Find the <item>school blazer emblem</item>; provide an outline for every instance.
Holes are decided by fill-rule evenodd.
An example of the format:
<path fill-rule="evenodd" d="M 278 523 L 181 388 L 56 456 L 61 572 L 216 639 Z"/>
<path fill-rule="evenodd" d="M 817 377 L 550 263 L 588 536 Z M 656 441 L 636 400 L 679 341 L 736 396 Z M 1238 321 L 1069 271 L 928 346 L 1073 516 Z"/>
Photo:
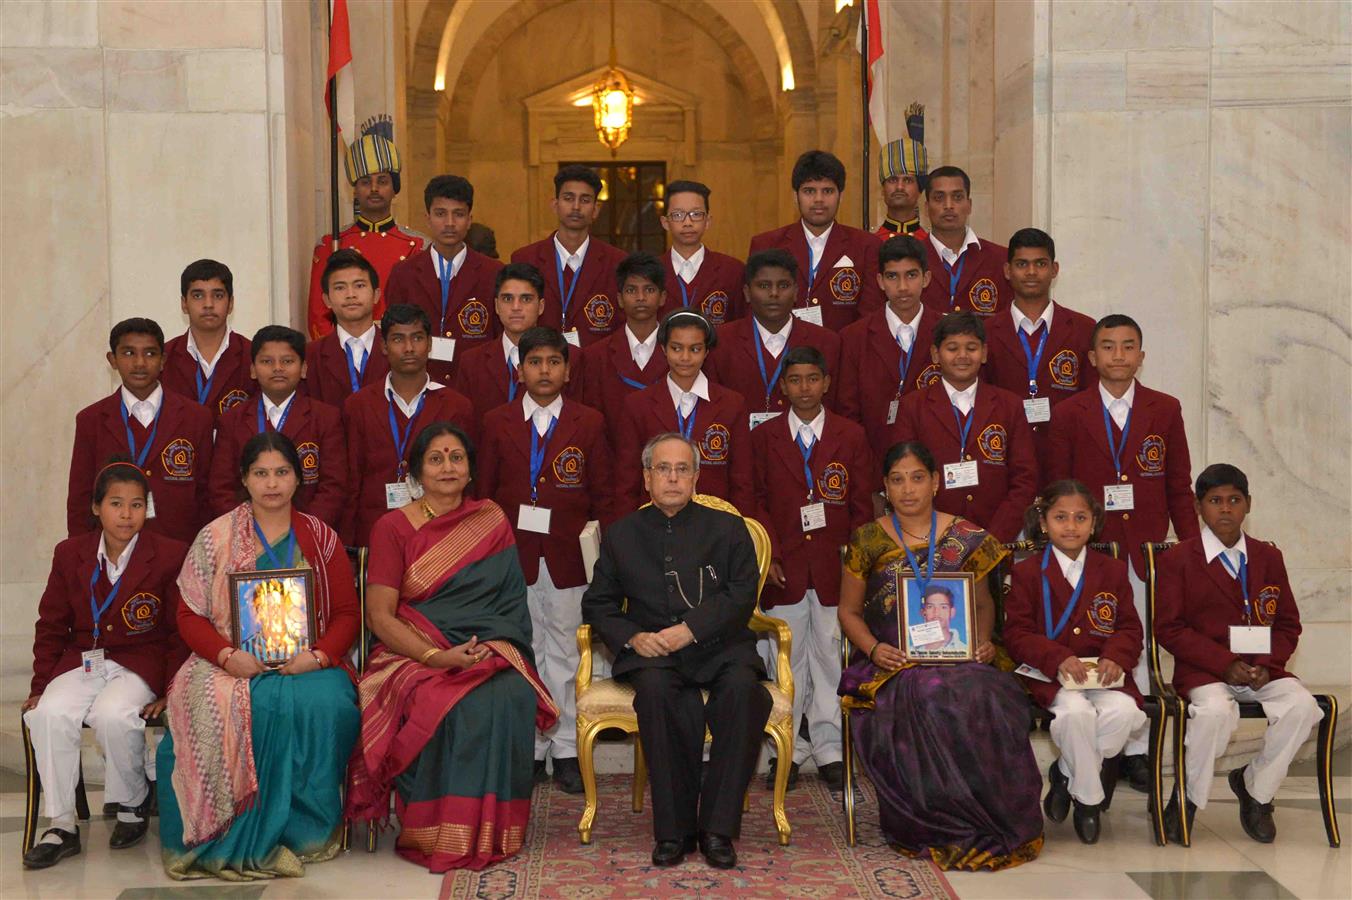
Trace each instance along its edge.
<path fill-rule="evenodd" d="M 1105 634 L 1111 634 L 1115 633 L 1118 599 L 1112 592 L 1104 591 L 1095 595 L 1090 604 L 1087 614 L 1091 626 L 1094 631 Z"/>
<path fill-rule="evenodd" d="M 486 306 L 475 298 L 470 298 L 461 309 L 457 317 L 463 334 L 468 337 L 482 337 L 488 332 L 489 316 Z"/>
<path fill-rule="evenodd" d="M 1266 585 L 1258 592 L 1257 601 L 1254 607 L 1255 616 L 1259 625 L 1270 625 L 1275 618 L 1281 591 L 1280 587 L 1276 585 Z"/>
<path fill-rule="evenodd" d="M 232 389 L 225 394 L 218 403 L 219 412 L 224 413 L 233 407 L 242 403 L 248 399 L 248 395 L 244 391 L 237 389 Z"/>
<path fill-rule="evenodd" d="M 1006 463 L 1007 451 L 1007 433 L 1005 427 L 999 424 L 992 424 L 984 428 L 978 439 L 978 445 L 983 455 L 989 462 L 1001 464 Z"/>
<path fill-rule="evenodd" d="M 1059 388 L 1074 390 L 1078 388 L 1079 358 L 1073 350 L 1063 349 L 1055 355 L 1049 363 L 1049 370 L 1053 385 Z"/>
<path fill-rule="evenodd" d="M 595 294 L 585 303 L 584 312 L 588 322 L 593 328 L 603 329 L 610 326 L 614 318 L 614 308 L 609 298 L 603 294 Z"/>
<path fill-rule="evenodd" d="M 914 386 L 918 389 L 925 389 L 937 382 L 940 378 L 940 367 L 936 364 L 929 364 L 917 375 Z"/>
<path fill-rule="evenodd" d="M 555 457 L 552 466 L 557 481 L 563 486 L 576 486 L 580 484 L 585 471 L 585 457 L 580 448 L 573 446 L 568 446 Z"/>
<path fill-rule="evenodd" d="M 849 480 L 848 470 L 843 464 L 837 461 L 833 461 L 826 465 L 817 480 L 817 488 L 818 492 L 824 500 L 836 502 L 843 501 L 848 490 Z"/>
<path fill-rule="evenodd" d="M 320 454 L 318 445 L 314 442 L 301 442 L 296 447 L 300 463 L 302 483 L 307 485 L 316 484 L 319 478 Z"/>
<path fill-rule="evenodd" d="M 142 633 L 153 629 L 158 622 L 161 600 L 153 593 L 141 592 L 129 599 L 122 607 L 122 617 L 125 625 L 130 633 Z"/>
<path fill-rule="evenodd" d="M 853 303 L 857 300 L 860 290 L 860 279 L 856 270 L 852 267 L 844 267 L 835 271 L 829 283 L 830 290 L 834 298 L 841 303 Z"/>
<path fill-rule="evenodd" d="M 988 314 L 993 313 L 996 309 L 998 301 L 998 293 L 995 283 L 990 278 L 981 278 L 974 283 L 969 290 L 969 300 L 975 312 Z"/>
<path fill-rule="evenodd" d="M 704 461 L 715 463 L 721 463 L 726 462 L 730 447 L 730 431 L 723 425 L 716 422 L 707 427 L 700 445 L 701 456 Z"/>
<path fill-rule="evenodd" d="M 1139 467 L 1144 474 L 1151 475 L 1158 475 L 1163 473 L 1165 464 L 1166 450 L 1165 442 L 1161 435 L 1151 434 L 1144 438 L 1136 458 Z"/>
<path fill-rule="evenodd" d="M 176 438 L 166 445 L 161 453 L 161 463 L 168 478 L 190 480 L 193 476 L 193 469 L 195 458 L 195 449 L 191 442 L 183 438 Z"/>
<path fill-rule="evenodd" d="M 727 294 L 722 291 L 713 291 L 705 297 L 701 304 L 701 310 L 704 315 L 714 325 L 725 324 L 729 301 Z"/>

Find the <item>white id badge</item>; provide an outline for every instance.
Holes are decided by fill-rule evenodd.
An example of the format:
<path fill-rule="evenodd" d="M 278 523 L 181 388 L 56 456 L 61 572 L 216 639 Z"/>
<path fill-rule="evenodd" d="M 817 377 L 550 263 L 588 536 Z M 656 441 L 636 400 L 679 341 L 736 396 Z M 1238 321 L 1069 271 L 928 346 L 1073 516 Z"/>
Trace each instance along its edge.
<path fill-rule="evenodd" d="M 962 462 L 943 465 L 945 489 L 976 486 L 979 480 L 978 465 L 974 459 Z"/>
<path fill-rule="evenodd" d="M 895 399 L 890 402 L 887 413 L 886 424 L 890 425 L 895 424 L 899 406 L 899 399 Z"/>
<path fill-rule="evenodd" d="M 580 336 L 576 329 L 571 329 L 571 330 L 564 332 L 564 339 L 571 345 L 577 347 L 581 347 L 581 343 Z"/>
<path fill-rule="evenodd" d="M 1249 654 L 1266 655 L 1271 653 L 1271 628 L 1266 626 L 1229 626 L 1231 652 L 1239 654 Z"/>
<path fill-rule="evenodd" d="M 800 507 L 800 518 L 802 529 L 805 533 L 824 528 L 827 523 L 824 502 L 808 503 Z"/>
<path fill-rule="evenodd" d="M 917 646 L 944 641 L 944 634 L 942 624 L 937 621 L 930 621 L 909 626 L 908 631 L 912 645 Z"/>
<path fill-rule="evenodd" d="M 1050 405 L 1050 399 L 1046 397 L 1039 398 L 1028 398 L 1023 400 L 1023 406 L 1027 422 L 1032 424 L 1050 421 L 1051 412 Z"/>
<path fill-rule="evenodd" d="M 519 509 L 517 526 L 519 530 L 549 535 L 551 511 L 547 508 L 535 506 L 521 505 Z"/>
<path fill-rule="evenodd" d="M 85 676 L 96 677 L 104 677 L 106 670 L 104 648 L 81 652 L 82 671 Z"/>
<path fill-rule="evenodd" d="M 760 425 L 782 415 L 782 412 L 754 412 L 749 414 L 749 429 L 753 430 Z"/>
<path fill-rule="evenodd" d="M 153 493 L 147 493 L 146 500 L 146 518 L 149 519 L 154 518 L 156 514 Z"/>
<path fill-rule="evenodd" d="M 398 509 L 410 503 L 412 499 L 410 488 L 405 481 L 385 483 L 386 509 Z"/>
<path fill-rule="evenodd" d="M 452 362 L 454 359 L 456 340 L 452 338 L 434 336 L 431 339 L 430 359 L 446 362 Z"/>
<path fill-rule="evenodd" d="M 1113 512 L 1128 511 L 1134 509 L 1134 486 L 1129 484 L 1112 484 L 1104 486 L 1104 507 L 1106 512 Z"/>
<path fill-rule="evenodd" d="M 823 316 L 821 306 L 810 306 L 810 307 L 794 309 L 792 314 L 800 319 L 819 326 L 823 325 Z"/>

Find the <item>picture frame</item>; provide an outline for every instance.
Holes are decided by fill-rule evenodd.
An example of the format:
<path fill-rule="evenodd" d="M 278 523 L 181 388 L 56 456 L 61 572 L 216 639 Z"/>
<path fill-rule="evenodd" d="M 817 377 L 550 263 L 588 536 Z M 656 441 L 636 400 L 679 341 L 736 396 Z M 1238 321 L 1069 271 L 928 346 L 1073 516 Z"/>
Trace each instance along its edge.
<path fill-rule="evenodd" d="M 976 658 L 974 640 L 976 579 L 971 572 L 942 572 L 930 578 L 922 595 L 919 582 L 913 574 L 900 577 L 895 608 L 898 619 L 898 631 L 907 660 L 924 664 L 941 664 L 971 662 Z"/>
<path fill-rule="evenodd" d="M 237 572 L 228 574 L 232 645 L 254 656 L 267 668 L 279 668 L 299 652 L 311 647 L 317 636 L 313 569 L 297 568 Z"/>

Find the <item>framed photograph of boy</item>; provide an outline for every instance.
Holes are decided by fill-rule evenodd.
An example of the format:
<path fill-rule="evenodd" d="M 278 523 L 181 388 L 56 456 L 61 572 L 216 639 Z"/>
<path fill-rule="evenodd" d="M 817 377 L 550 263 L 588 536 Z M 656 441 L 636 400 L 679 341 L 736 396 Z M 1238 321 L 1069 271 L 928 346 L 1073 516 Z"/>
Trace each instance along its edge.
<path fill-rule="evenodd" d="M 271 668 L 281 667 L 299 652 L 312 646 L 316 633 L 313 570 L 305 569 L 266 570 L 231 573 L 229 579 L 232 642 L 238 648 L 254 656 L 264 665 Z"/>
<path fill-rule="evenodd" d="M 969 662 L 974 659 L 974 646 L 972 630 L 975 620 L 975 578 L 970 572 L 946 572 L 931 578 L 924 586 L 913 576 L 904 576 L 900 582 L 901 602 L 897 603 L 898 633 L 903 636 L 904 652 L 909 660 L 926 663 L 948 663 Z"/>

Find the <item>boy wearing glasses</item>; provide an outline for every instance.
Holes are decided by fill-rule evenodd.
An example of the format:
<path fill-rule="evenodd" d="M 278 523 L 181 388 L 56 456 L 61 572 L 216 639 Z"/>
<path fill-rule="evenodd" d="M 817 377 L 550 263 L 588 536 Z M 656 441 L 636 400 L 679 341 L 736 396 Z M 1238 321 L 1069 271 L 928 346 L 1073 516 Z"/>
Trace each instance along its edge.
<path fill-rule="evenodd" d="M 666 302 L 661 311 L 662 316 L 677 309 L 690 308 L 701 313 L 716 327 L 743 316 L 746 310 L 742 288 L 743 264 L 735 258 L 704 247 L 703 238 L 710 222 L 709 202 L 710 188 L 700 182 L 681 180 L 669 183 L 666 188 L 666 214 L 661 217 L 662 226 L 671 236 L 671 251 L 661 259 L 665 270 Z"/>

